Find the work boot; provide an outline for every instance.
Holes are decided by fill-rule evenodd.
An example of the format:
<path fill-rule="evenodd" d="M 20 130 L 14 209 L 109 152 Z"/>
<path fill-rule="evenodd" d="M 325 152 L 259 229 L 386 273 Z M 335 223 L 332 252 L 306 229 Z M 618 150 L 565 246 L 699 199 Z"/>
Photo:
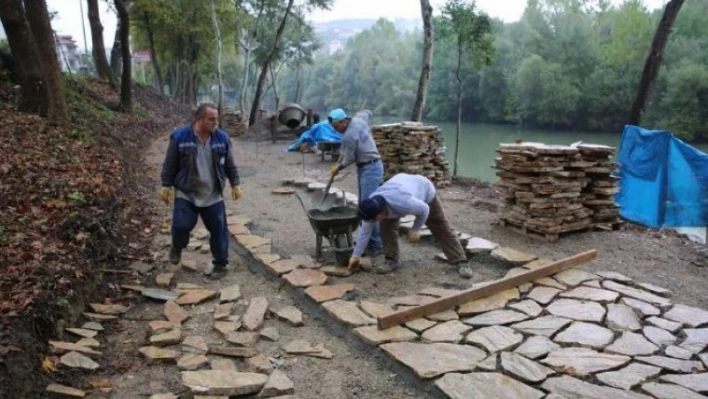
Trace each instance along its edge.
<path fill-rule="evenodd" d="M 217 280 L 222 278 L 226 275 L 227 269 L 225 264 L 217 264 L 212 261 L 205 267 L 204 274 L 213 280 Z"/>
<path fill-rule="evenodd" d="M 459 274 L 462 278 L 469 279 L 473 277 L 473 273 L 469 263 L 466 259 L 457 263 L 458 271 Z"/>
<path fill-rule="evenodd" d="M 388 258 L 386 258 L 383 264 L 378 265 L 373 268 L 373 271 L 378 274 L 387 274 L 391 273 L 399 268 L 399 264 L 398 261 Z"/>
<path fill-rule="evenodd" d="M 181 255 L 182 249 L 174 246 L 172 246 L 169 253 L 169 262 L 174 265 L 178 265 L 181 261 Z"/>

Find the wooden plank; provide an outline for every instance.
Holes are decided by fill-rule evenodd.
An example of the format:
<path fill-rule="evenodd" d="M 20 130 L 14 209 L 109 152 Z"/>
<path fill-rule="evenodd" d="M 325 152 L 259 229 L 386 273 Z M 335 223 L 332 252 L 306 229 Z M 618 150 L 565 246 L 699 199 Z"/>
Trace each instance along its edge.
<path fill-rule="evenodd" d="M 598 251 L 593 249 L 570 257 L 553 262 L 541 268 L 522 274 L 497 280 L 485 286 L 468 289 L 456 294 L 441 298 L 432 302 L 412 308 L 392 313 L 384 317 L 378 317 L 378 329 L 386 329 L 429 315 L 441 312 L 474 300 L 489 296 L 508 289 L 549 276 L 570 268 L 596 259 Z"/>

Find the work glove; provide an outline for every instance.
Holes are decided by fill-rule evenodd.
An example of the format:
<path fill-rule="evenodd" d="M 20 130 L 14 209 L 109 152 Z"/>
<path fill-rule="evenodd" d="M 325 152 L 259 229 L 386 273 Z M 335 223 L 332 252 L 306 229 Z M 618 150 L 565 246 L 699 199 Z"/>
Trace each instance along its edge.
<path fill-rule="evenodd" d="M 359 257 L 351 257 L 349 260 L 348 267 L 349 271 L 356 271 L 360 268 L 361 264 L 360 259 Z"/>
<path fill-rule="evenodd" d="M 420 234 L 411 230 L 410 230 L 407 235 L 408 241 L 411 243 L 419 243 L 421 239 Z"/>
<path fill-rule="evenodd" d="M 235 201 L 239 200 L 240 199 L 242 195 L 242 192 L 239 185 L 232 187 L 232 200 Z"/>
<path fill-rule="evenodd" d="M 336 176 L 339 172 L 339 168 L 336 164 L 331 166 L 330 171 L 331 176 Z"/>
<path fill-rule="evenodd" d="M 160 200 L 164 202 L 168 206 L 173 202 L 174 198 L 174 192 L 172 188 L 170 187 L 162 187 L 159 196 Z"/>

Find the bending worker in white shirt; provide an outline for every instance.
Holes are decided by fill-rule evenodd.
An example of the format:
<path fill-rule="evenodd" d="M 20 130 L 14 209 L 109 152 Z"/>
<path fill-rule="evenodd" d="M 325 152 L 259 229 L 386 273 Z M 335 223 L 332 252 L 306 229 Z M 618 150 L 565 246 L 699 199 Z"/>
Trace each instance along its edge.
<path fill-rule="evenodd" d="M 352 269 L 357 269 L 360 265 L 360 259 L 375 225 L 379 223 L 385 258 L 384 264 L 376 266 L 373 270 L 380 274 L 390 273 L 399 268 L 399 257 L 398 234 L 400 218 L 407 215 L 415 215 L 415 221 L 408 235 L 408 241 L 415 243 L 420 241 L 420 229 L 425 224 L 436 238 L 450 264 L 457 265 L 459 274 L 464 278 L 472 278 L 472 272 L 465 254 L 458 238 L 446 219 L 441 202 L 437 197 L 435 188 L 432 182 L 423 176 L 401 173 L 392 177 L 358 205 L 358 215 L 363 222 L 359 230 L 357 241 L 348 265 Z"/>

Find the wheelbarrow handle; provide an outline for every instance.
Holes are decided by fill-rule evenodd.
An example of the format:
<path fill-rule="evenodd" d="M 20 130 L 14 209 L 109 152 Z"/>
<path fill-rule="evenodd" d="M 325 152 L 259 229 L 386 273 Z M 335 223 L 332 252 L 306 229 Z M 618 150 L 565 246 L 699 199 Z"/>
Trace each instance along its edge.
<path fill-rule="evenodd" d="M 308 210 L 305 205 L 304 202 L 299 193 L 296 192 L 295 195 L 299 201 L 304 211 L 309 218 L 309 214 Z"/>

